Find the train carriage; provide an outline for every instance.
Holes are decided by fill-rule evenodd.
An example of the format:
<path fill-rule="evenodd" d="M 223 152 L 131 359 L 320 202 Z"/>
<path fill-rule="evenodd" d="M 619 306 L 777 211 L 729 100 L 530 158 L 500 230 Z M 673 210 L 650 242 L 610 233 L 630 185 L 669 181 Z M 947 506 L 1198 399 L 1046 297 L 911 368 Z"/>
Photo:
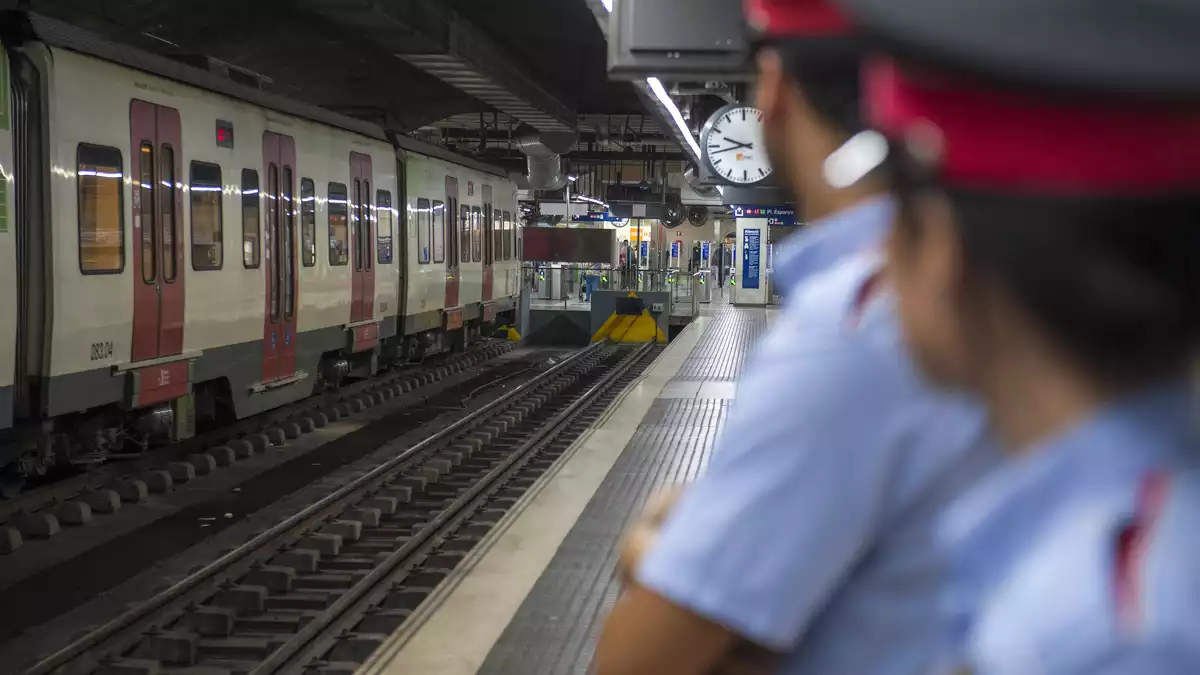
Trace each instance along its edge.
<path fill-rule="evenodd" d="M 275 97 L 218 75 L 113 45 L 50 20 L 30 16 L 24 34 L 8 37 L 13 97 L 12 122 L 0 148 L 14 227 L 0 229 L 0 317 L 0 379 L 0 405 L 0 430 L 10 409 L 16 424 L 4 437 L 0 466 L 7 477 L 40 471 L 57 462 L 97 461 L 115 449 L 192 435 L 194 421 L 239 419 L 303 398 L 348 376 L 366 377 L 396 362 L 467 343 L 487 323 L 514 309 L 517 289 L 505 276 L 515 264 L 504 256 L 505 213 L 516 212 L 515 185 L 500 171 L 428 145 L 392 136 L 371 125 Z M 499 294 L 495 286 L 498 268 L 504 283 Z"/>

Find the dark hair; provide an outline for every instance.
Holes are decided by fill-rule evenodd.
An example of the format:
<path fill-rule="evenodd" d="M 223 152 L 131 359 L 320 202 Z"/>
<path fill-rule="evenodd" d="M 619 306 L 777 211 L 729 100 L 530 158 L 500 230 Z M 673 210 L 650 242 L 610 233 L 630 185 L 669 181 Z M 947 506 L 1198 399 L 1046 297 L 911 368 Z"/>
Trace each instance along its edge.
<path fill-rule="evenodd" d="M 1146 197 L 1051 197 L 986 193 L 978 190 L 942 186 L 950 200 L 972 278 L 994 280 L 1004 287 L 1052 340 L 1096 376 L 1114 385 L 1131 385 L 1188 368 L 1200 345 L 1200 192 Z M 915 161 L 894 145 L 889 168 L 903 205 L 902 230 L 912 235 L 919 227 L 913 216 L 913 197 L 932 183 L 930 175 L 921 175 Z"/>
<path fill-rule="evenodd" d="M 769 44 L 780 53 L 785 70 L 803 92 L 805 98 L 817 113 L 847 138 L 864 129 L 860 105 L 862 47 L 858 40 L 844 37 L 814 39 L 778 39 Z"/>

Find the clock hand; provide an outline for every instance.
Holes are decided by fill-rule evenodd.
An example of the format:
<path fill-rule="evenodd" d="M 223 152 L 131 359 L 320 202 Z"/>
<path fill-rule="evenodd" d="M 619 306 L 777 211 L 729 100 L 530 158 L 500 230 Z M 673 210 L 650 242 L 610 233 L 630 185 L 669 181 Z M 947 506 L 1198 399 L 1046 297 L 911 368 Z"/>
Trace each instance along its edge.
<path fill-rule="evenodd" d="M 727 137 L 724 139 L 726 142 L 733 143 L 737 147 L 753 149 L 753 143 L 743 143 Z"/>
<path fill-rule="evenodd" d="M 749 149 L 753 150 L 753 144 L 741 144 L 736 142 L 733 146 L 719 150 L 710 152 L 710 156 L 726 152 L 743 148 Z"/>

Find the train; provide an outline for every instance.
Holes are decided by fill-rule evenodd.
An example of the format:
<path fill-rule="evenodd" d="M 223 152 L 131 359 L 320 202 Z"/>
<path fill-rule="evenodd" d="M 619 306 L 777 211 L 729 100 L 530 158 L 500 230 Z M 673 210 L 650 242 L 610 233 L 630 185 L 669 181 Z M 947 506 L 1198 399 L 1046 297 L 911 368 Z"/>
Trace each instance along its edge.
<path fill-rule="evenodd" d="M 426 355 L 463 348 L 498 325 L 513 322 L 519 294 L 521 241 L 517 185 L 503 170 L 356 119 L 269 93 L 240 77 L 134 49 L 45 17 L 6 12 L 0 52 L 0 334 L 0 491 L 10 495 L 28 478 L 65 464 L 77 466 L 195 436 L 197 430 L 262 413 Z"/>

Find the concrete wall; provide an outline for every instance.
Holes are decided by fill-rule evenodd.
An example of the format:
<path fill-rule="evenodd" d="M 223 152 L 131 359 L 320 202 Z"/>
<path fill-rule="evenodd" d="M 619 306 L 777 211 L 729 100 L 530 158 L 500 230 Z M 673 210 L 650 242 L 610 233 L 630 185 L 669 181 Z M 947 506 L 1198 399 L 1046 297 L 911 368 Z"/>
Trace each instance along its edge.
<path fill-rule="evenodd" d="M 526 331 L 522 333 L 525 344 L 533 346 L 585 346 L 589 344 L 595 331 L 592 327 L 591 313 L 586 310 L 540 309 L 532 309 L 529 314 L 529 321 Z"/>

